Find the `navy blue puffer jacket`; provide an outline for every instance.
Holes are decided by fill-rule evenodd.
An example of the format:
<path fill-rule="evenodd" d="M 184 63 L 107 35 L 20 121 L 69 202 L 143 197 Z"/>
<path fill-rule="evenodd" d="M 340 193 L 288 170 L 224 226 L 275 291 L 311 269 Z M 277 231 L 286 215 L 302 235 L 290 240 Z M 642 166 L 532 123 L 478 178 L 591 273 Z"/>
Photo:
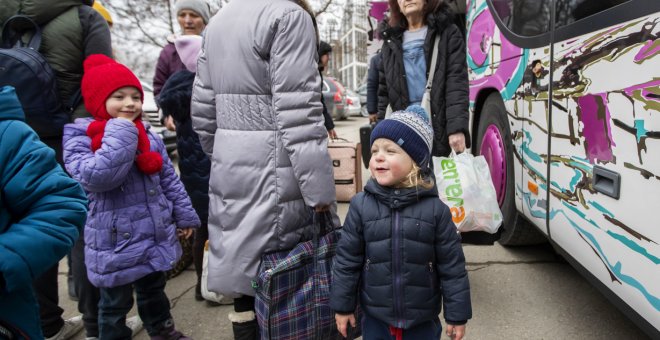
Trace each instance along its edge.
<path fill-rule="evenodd" d="M 190 105 L 195 74 L 185 69 L 174 74 L 168 79 L 158 97 L 158 102 L 165 116 L 170 115 L 174 118 L 177 129 L 177 148 L 180 159 L 179 163 L 180 177 L 191 200 L 194 208 L 203 224 L 207 224 L 208 216 L 209 197 L 208 193 L 211 162 L 201 147 L 198 135 L 194 132 L 190 115 Z"/>
<path fill-rule="evenodd" d="M 418 188 L 398 189 L 382 187 L 372 179 L 366 184 L 365 192 L 357 194 L 352 200 L 339 243 L 333 272 L 330 305 L 337 313 L 349 313 L 355 310 L 359 294 L 361 306 L 366 313 L 392 326 L 405 329 L 436 318 L 444 305 L 445 318 L 449 324 L 462 324 L 472 317 L 470 291 L 464 256 L 457 230 L 451 219 L 449 208 L 439 200 L 437 188 L 428 189 Z"/>

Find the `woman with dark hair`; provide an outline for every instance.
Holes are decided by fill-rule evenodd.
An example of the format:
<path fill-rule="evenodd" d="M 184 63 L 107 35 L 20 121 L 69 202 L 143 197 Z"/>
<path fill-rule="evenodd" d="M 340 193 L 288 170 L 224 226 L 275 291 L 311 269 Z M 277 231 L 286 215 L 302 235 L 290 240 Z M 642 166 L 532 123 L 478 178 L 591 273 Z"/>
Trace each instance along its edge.
<path fill-rule="evenodd" d="M 453 22 L 453 15 L 443 0 L 389 0 L 390 12 L 389 26 L 382 32 L 384 43 L 382 49 L 382 61 L 379 68 L 378 120 L 384 119 L 388 104 L 393 111 L 402 110 L 412 104 L 421 104 L 428 77 L 433 52 L 438 58 L 434 69 L 430 97 L 431 118 L 434 132 L 433 149 L 432 156 L 447 156 L 451 151 L 462 152 L 470 146 L 468 105 L 469 101 L 467 69 L 464 38 L 460 30 Z M 440 39 L 437 49 L 433 47 L 437 35 Z"/>

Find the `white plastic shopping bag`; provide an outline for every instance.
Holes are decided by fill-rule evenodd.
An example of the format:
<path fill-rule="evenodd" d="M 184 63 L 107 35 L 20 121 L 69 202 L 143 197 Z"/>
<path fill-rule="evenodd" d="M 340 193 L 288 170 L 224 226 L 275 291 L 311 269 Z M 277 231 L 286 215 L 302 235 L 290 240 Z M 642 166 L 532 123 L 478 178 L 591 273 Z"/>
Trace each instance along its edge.
<path fill-rule="evenodd" d="M 440 199 L 450 207 L 452 218 L 459 231 L 463 232 L 476 231 L 484 231 L 495 234 L 502 223 L 502 215 L 498 204 L 496 192 L 492 183 L 488 164 L 483 156 L 474 156 L 465 152 L 457 155 L 453 151 L 450 157 L 433 157 L 434 171 L 436 178 Z"/>
<path fill-rule="evenodd" d="M 202 273 L 201 282 L 201 289 L 202 297 L 206 300 L 216 302 L 222 304 L 229 304 L 233 303 L 233 299 L 225 297 L 221 294 L 216 293 L 208 290 L 208 278 L 209 244 L 208 239 L 205 244 L 203 255 Z"/>

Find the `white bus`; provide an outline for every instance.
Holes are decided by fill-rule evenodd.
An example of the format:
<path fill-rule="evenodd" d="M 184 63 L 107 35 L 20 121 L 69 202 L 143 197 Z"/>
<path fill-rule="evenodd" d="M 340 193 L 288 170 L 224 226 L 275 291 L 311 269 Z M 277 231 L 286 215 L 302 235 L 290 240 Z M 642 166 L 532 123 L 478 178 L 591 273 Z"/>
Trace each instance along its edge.
<path fill-rule="evenodd" d="M 504 245 L 534 244 L 547 239 L 569 262 L 652 338 L 660 340 L 660 0 L 466 0 L 468 58 L 474 154 L 483 154 L 487 158 L 505 220 L 498 241 Z"/>

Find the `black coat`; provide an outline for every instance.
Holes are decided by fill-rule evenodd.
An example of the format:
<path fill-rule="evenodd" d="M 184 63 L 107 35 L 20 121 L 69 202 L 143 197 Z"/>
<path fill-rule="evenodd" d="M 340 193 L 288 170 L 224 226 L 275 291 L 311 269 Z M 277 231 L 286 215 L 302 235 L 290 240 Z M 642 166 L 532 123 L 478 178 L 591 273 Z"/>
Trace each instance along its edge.
<path fill-rule="evenodd" d="M 321 101 L 323 109 L 322 113 L 323 113 L 324 120 L 324 124 L 325 128 L 329 131 L 334 129 L 335 127 L 331 114 L 328 112 L 327 107 L 325 103 L 323 94 L 321 92 Z M 323 81 L 323 76 L 321 72 L 321 78 Z M 322 86 L 323 88 L 323 83 Z"/>
<path fill-rule="evenodd" d="M 158 97 L 158 103 L 162 110 L 164 116 L 172 115 L 176 124 L 177 140 L 177 148 L 179 156 L 179 163 L 180 177 L 191 200 L 193 207 L 204 225 L 208 219 L 209 194 L 208 196 L 211 163 L 201 146 L 198 135 L 193 129 L 190 117 L 190 104 L 195 73 L 186 70 L 182 70 L 172 75 L 165 83 Z"/>
<path fill-rule="evenodd" d="M 379 76 L 379 66 L 382 60 L 382 55 L 380 51 L 375 55 L 374 55 L 370 61 L 368 72 L 367 83 L 367 110 L 369 114 L 378 113 L 378 98 Z"/>
<path fill-rule="evenodd" d="M 460 30 L 452 21 L 452 16 L 443 8 L 434 13 L 430 13 L 427 17 L 428 32 L 425 41 L 424 47 L 428 69 L 430 68 L 431 58 L 435 36 L 439 33 L 441 37 L 439 45 L 436 68 L 431 91 L 431 102 L 432 120 L 434 132 L 433 156 L 447 156 L 451 151 L 448 141 L 448 135 L 463 132 L 466 138 L 466 147 L 470 148 L 469 119 L 469 89 L 465 45 L 464 38 Z M 384 43 L 382 49 L 382 61 L 379 71 L 378 109 L 379 119 L 384 119 L 387 106 L 391 105 L 393 111 L 405 109 L 409 104 L 409 98 L 403 58 L 403 51 L 402 47 L 404 28 L 400 27 L 390 27 L 382 32 Z"/>
<path fill-rule="evenodd" d="M 383 187 L 372 179 L 367 184 L 364 192 L 358 194 L 352 199 L 338 246 L 333 270 L 330 302 L 332 309 L 339 313 L 354 312 L 359 298 L 362 309 L 371 316 L 396 327 L 407 329 L 426 321 L 436 319 L 444 303 L 445 319 L 451 324 L 463 324 L 471 317 L 470 289 L 461 242 L 448 207 L 439 200 L 436 186 L 432 189 L 395 189 Z M 360 281 L 363 287 L 357 288 Z"/>

